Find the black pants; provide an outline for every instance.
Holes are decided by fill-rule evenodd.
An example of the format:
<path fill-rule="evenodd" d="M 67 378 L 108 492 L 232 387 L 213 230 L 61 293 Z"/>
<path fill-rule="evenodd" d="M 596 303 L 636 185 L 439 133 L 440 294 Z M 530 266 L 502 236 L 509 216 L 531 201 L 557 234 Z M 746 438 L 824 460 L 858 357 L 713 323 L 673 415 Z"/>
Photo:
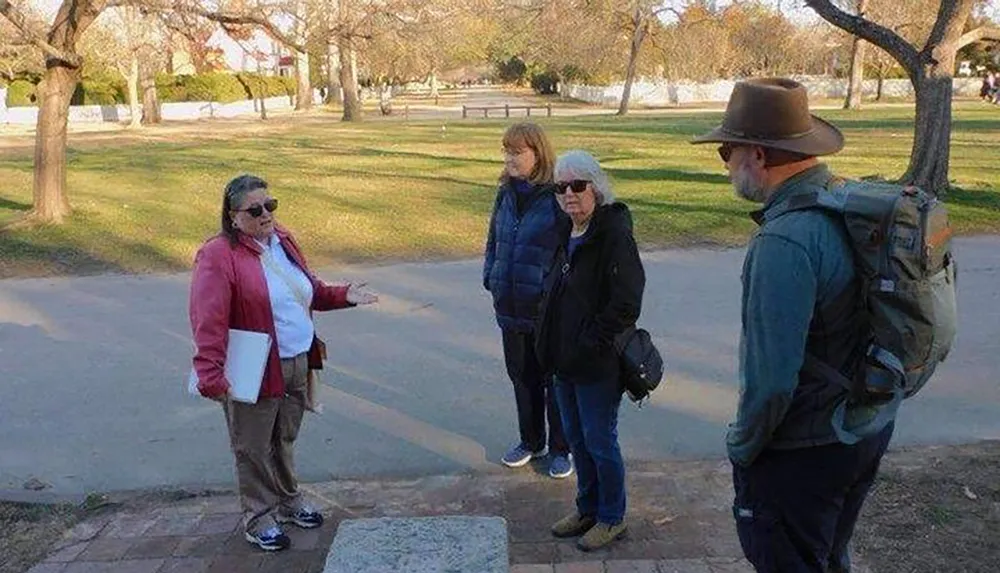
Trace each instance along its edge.
<path fill-rule="evenodd" d="M 503 346 L 507 371 L 514 388 L 521 442 L 533 451 L 538 451 L 546 446 L 546 415 L 548 420 L 548 445 L 550 453 L 563 455 L 569 452 L 569 447 L 564 436 L 558 406 L 552 390 L 552 377 L 543 374 L 535 353 L 535 338 L 533 333 L 521 333 L 502 329 Z"/>
<path fill-rule="evenodd" d="M 852 446 L 839 444 L 789 450 L 766 450 L 748 467 L 735 466 L 733 475 L 735 494 L 734 513 L 739 538 L 744 554 L 759 573 L 845 573 L 850 571 L 849 544 L 858 517 L 892 435 L 893 424 L 889 424 L 882 432 Z"/>

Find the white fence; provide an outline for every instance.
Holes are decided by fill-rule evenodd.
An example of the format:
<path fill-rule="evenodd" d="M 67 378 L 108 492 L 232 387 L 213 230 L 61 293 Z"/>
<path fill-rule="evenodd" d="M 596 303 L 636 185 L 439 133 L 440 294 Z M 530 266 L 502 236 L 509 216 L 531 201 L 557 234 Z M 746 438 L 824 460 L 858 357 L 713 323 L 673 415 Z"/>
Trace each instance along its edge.
<path fill-rule="evenodd" d="M 672 82 L 642 79 L 633 83 L 630 100 L 632 104 L 652 106 L 668 106 L 704 102 L 727 102 L 736 82 L 729 80 L 722 80 L 710 83 Z M 594 86 L 567 84 L 560 88 L 564 96 L 592 103 L 608 106 L 617 106 L 622 96 L 623 84 L 616 84 L 608 86 Z M 848 80 L 844 79 L 808 77 L 795 78 L 805 85 L 811 98 L 839 99 L 846 97 Z M 883 96 L 888 97 L 913 97 L 913 86 L 909 80 L 895 79 L 883 81 Z M 978 96 L 981 78 L 954 78 L 954 94 L 965 96 Z M 874 97 L 877 91 L 877 80 L 865 80 L 862 91 L 865 96 Z"/>
<path fill-rule="evenodd" d="M 258 102 L 254 100 L 244 100 L 225 104 L 214 102 L 177 102 L 161 104 L 161 115 L 164 120 L 188 120 L 218 118 L 230 118 L 258 114 Z M 69 106 L 69 123 L 129 122 L 131 118 L 130 108 L 126 105 L 90 106 Z M 37 123 L 38 107 L 6 107 L 6 90 L 0 87 L 0 124 L 33 125 Z M 280 96 L 265 99 L 265 106 L 268 111 L 288 110 L 294 107 L 294 100 L 288 96 Z M 315 101 L 320 101 L 318 91 L 315 95 Z"/>

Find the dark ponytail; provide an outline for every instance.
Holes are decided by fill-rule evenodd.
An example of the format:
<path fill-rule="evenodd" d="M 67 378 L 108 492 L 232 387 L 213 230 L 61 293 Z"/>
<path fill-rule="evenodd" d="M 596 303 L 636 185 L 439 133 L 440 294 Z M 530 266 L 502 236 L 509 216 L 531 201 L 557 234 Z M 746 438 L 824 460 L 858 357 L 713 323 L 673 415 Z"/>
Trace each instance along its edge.
<path fill-rule="evenodd" d="M 234 245 L 238 240 L 239 232 L 232 219 L 231 212 L 247 193 L 260 189 L 267 189 L 268 185 L 263 179 L 249 174 L 243 174 L 231 180 L 224 189 L 221 216 L 221 233 L 228 237 Z"/>

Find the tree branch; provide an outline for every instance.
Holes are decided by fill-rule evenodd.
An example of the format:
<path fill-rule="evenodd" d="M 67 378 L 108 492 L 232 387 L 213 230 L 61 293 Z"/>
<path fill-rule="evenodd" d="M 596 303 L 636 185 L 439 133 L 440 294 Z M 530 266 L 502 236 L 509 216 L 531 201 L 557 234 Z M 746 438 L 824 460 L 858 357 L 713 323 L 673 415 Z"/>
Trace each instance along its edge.
<path fill-rule="evenodd" d="M 192 3 L 173 1 L 171 5 L 158 6 L 154 5 L 146 5 L 142 2 L 137 0 L 112 0 L 111 4 L 118 6 L 133 5 L 139 5 L 148 13 L 159 13 L 165 15 L 170 13 L 191 14 L 222 25 L 248 25 L 259 26 L 273 38 L 288 47 L 298 52 L 306 52 L 304 44 L 296 41 L 279 29 L 265 16 L 261 14 L 257 14 L 225 11 L 225 10 L 214 11 L 203 8 L 199 3 Z M 7 0 L 0 0 L 1 3 Z"/>
<path fill-rule="evenodd" d="M 960 49 L 970 44 L 985 40 L 996 41 L 1000 41 L 1000 27 L 994 26 L 981 26 L 962 35 L 959 39 L 957 47 Z"/>
<path fill-rule="evenodd" d="M 69 53 L 59 49 L 47 42 L 42 35 L 30 25 L 24 15 L 7 0 L 0 0 L 0 13 L 8 20 L 33 44 L 49 57 L 65 62 L 74 67 L 79 67 L 83 62 L 79 55 Z"/>
<path fill-rule="evenodd" d="M 259 26 L 275 39 L 290 48 L 298 52 L 305 52 L 307 48 L 301 43 L 294 40 L 280 30 L 265 17 L 249 14 L 239 14 L 229 13 L 222 11 L 214 12 L 197 7 L 192 10 L 195 14 L 207 19 L 221 24 L 242 25 L 255 25 Z"/>
<path fill-rule="evenodd" d="M 831 0 L 804 0 L 806 4 L 825 20 L 829 22 L 835 26 L 878 46 L 890 54 L 908 70 L 916 70 L 919 66 L 919 54 L 915 47 L 891 30 L 859 16 L 852 15 L 836 7 Z"/>

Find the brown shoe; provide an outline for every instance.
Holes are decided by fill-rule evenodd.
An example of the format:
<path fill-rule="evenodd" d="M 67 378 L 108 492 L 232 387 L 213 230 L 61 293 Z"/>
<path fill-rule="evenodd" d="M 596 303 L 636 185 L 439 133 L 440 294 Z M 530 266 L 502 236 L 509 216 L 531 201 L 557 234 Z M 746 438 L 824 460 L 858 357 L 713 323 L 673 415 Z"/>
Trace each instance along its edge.
<path fill-rule="evenodd" d="M 596 519 L 592 516 L 581 516 L 577 511 L 557 521 L 551 528 L 551 533 L 558 538 L 562 538 L 575 537 L 583 534 L 592 528 L 596 524 Z"/>
<path fill-rule="evenodd" d="M 578 540 L 577 547 L 583 551 L 590 551 L 602 548 L 610 544 L 614 541 L 623 538 L 627 531 L 627 525 L 623 522 L 615 525 L 599 522 L 591 528 Z"/>

